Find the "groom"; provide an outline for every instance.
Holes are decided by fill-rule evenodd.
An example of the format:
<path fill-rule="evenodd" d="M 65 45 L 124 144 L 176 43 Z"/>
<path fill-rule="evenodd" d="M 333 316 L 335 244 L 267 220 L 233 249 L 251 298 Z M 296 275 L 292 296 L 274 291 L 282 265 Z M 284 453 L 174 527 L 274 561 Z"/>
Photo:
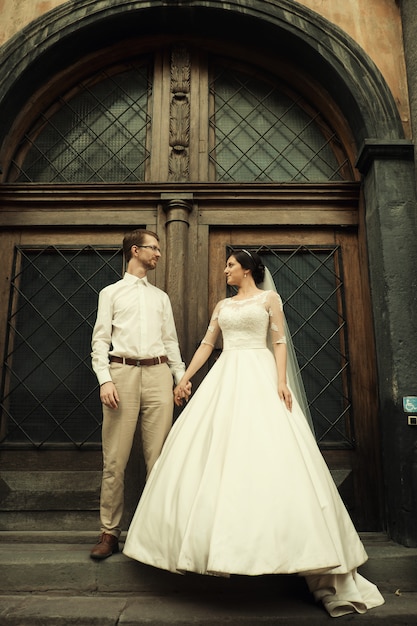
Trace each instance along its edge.
<path fill-rule="evenodd" d="M 158 234 L 148 230 L 138 229 L 126 234 L 123 241 L 123 250 L 127 265 L 126 272 L 121 280 L 104 288 L 99 295 L 97 317 L 92 336 L 92 366 L 100 385 L 100 397 L 103 407 L 102 442 L 103 458 L 103 469 L 100 503 L 101 535 L 89 554 L 93 559 L 104 559 L 119 551 L 120 522 L 123 514 L 125 469 L 130 455 L 137 423 L 140 418 L 144 457 L 148 476 L 159 454 L 172 424 L 173 414 L 173 380 L 178 384 L 184 373 L 185 367 L 181 357 L 171 305 L 168 295 L 148 282 L 147 273 L 155 268 L 161 256 Z"/>

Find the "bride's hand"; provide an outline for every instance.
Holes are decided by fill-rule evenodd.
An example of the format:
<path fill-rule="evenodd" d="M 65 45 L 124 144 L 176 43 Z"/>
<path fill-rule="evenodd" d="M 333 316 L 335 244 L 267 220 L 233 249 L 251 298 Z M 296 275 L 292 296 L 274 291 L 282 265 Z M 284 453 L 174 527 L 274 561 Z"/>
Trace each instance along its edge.
<path fill-rule="evenodd" d="M 181 382 L 175 387 L 174 392 L 174 401 L 177 406 L 182 406 L 184 398 L 187 403 L 191 393 L 192 384 L 190 380 L 185 383 Z"/>
<path fill-rule="evenodd" d="M 279 383 L 278 388 L 278 393 L 281 400 L 285 402 L 286 407 L 291 413 L 292 409 L 292 395 L 286 383 Z"/>

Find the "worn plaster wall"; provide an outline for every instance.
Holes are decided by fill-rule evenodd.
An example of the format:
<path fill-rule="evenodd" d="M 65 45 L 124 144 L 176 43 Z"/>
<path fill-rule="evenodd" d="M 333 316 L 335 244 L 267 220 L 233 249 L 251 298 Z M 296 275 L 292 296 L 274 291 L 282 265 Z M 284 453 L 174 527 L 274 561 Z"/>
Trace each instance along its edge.
<path fill-rule="evenodd" d="M 406 75 L 402 39 L 402 31 L 400 9 L 396 0 L 342 0 L 300 0 L 299 4 L 307 7 L 338 26 L 354 39 L 372 59 L 383 75 L 395 98 L 403 124 L 406 137 L 411 137 Z M 0 0 L 0 46 L 39 16 L 65 3 L 66 0 Z M 67 2 L 70 8 L 71 2 Z"/>
<path fill-rule="evenodd" d="M 65 3 L 67 0 L 0 0 L 0 45 L 4 43 L 33 20 L 54 8 Z"/>
<path fill-rule="evenodd" d="M 404 55 L 401 16 L 399 2 L 394 0 L 300 0 L 300 3 L 313 10 L 341 28 L 357 42 L 370 57 L 381 72 L 390 88 L 396 101 L 407 137 L 411 136 L 406 73 Z"/>

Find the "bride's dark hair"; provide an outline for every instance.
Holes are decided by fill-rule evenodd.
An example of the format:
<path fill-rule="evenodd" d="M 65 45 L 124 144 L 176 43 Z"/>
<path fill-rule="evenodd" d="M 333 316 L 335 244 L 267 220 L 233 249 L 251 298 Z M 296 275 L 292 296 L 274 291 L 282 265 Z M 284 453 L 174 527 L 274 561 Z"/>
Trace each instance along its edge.
<path fill-rule="evenodd" d="M 249 251 L 245 249 L 232 251 L 231 256 L 234 256 L 236 260 L 240 263 L 243 269 L 250 270 L 252 273 L 253 278 L 256 284 L 262 283 L 264 279 L 265 272 L 265 268 L 258 254 L 254 251 Z"/>

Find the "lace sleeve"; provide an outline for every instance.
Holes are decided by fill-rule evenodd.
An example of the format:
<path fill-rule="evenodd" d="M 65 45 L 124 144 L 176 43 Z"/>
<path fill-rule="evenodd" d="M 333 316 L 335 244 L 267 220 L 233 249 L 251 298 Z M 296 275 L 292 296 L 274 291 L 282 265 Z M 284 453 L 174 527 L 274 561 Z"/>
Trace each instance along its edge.
<path fill-rule="evenodd" d="M 270 292 L 268 300 L 269 327 L 271 340 L 272 344 L 282 343 L 286 343 L 286 339 L 284 322 L 283 307 L 281 298 L 278 293 Z"/>
<path fill-rule="evenodd" d="M 216 305 L 216 306 L 211 317 L 210 322 L 205 335 L 201 343 L 209 345 L 214 348 L 218 337 L 220 333 L 220 329 L 218 321 L 219 313 L 221 306 L 221 302 Z"/>

